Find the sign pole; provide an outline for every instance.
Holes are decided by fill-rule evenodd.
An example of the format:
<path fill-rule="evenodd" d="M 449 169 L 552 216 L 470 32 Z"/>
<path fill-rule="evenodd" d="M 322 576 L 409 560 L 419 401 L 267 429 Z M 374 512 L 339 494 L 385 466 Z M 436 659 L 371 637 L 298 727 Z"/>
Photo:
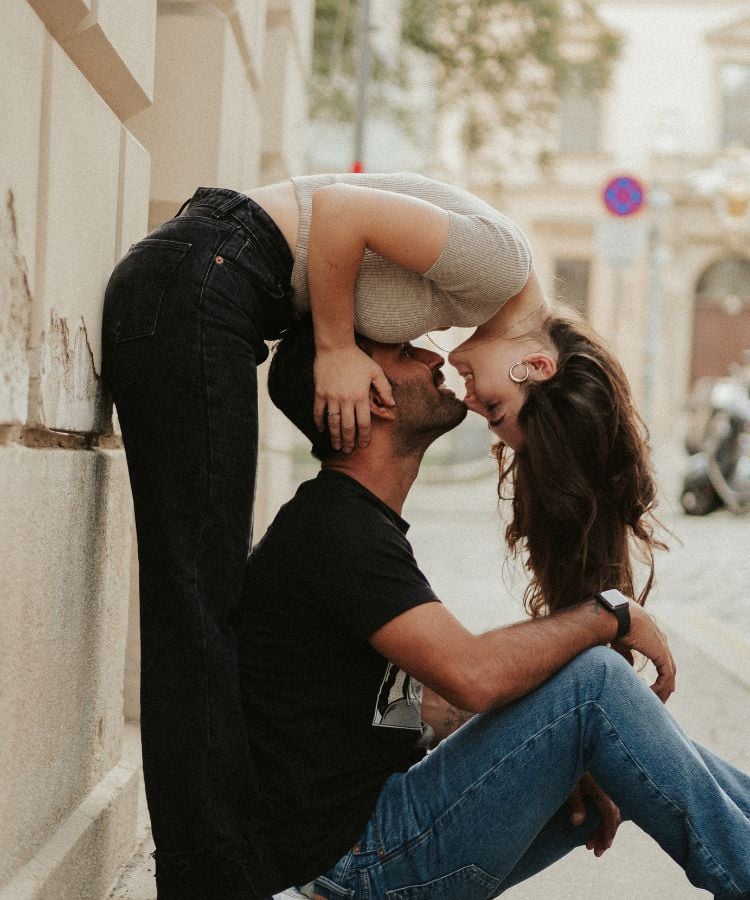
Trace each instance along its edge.
<path fill-rule="evenodd" d="M 370 0 L 360 0 L 358 39 L 358 58 L 356 112 L 354 135 L 354 159 L 352 165 L 352 172 L 357 173 L 364 171 L 365 147 L 364 149 L 370 75 L 370 59 L 371 55 L 370 40 Z"/>

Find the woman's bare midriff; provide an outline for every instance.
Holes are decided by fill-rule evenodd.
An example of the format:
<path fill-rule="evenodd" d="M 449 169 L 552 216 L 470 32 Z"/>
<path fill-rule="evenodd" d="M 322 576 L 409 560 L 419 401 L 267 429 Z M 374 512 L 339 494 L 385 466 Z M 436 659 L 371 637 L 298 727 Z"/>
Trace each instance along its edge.
<path fill-rule="evenodd" d="M 296 251 L 299 221 L 299 211 L 293 183 L 289 180 L 279 182 L 253 189 L 245 193 L 259 205 L 271 216 L 288 243 L 292 256 L 296 257 Z"/>

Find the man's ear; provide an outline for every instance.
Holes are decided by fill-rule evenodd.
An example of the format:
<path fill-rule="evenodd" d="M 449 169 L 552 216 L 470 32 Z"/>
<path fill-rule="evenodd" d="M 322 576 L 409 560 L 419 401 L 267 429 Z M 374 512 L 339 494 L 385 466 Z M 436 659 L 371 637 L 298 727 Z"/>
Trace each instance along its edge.
<path fill-rule="evenodd" d="M 529 380 L 536 381 L 545 381 L 553 377 L 557 371 L 557 363 L 555 359 L 547 353 L 540 352 L 525 356 L 521 361 L 529 367 Z"/>
<path fill-rule="evenodd" d="M 371 416 L 392 422 L 396 416 L 396 406 L 384 404 L 377 391 L 371 387 L 369 394 L 369 401 Z"/>

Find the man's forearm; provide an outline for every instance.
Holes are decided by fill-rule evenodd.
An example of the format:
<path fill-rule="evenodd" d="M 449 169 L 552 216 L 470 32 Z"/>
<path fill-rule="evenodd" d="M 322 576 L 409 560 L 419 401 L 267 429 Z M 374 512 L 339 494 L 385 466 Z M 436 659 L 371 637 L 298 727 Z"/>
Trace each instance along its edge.
<path fill-rule="evenodd" d="M 460 709 L 428 687 L 423 686 L 422 719 L 432 730 L 434 734 L 434 739 L 431 744 L 431 748 L 435 746 L 446 737 L 451 734 L 473 717 L 474 713 Z"/>
<path fill-rule="evenodd" d="M 613 642 L 618 630 L 618 618 L 593 599 L 552 615 L 500 628 L 480 635 L 472 634 L 440 603 L 419 604 L 389 622 L 371 636 L 370 641 L 377 651 L 458 708 L 477 713 L 506 704 L 532 691 L 584 650 Z M 651 617 L 638 604 L 630 601 L 631 624 L 628 632 L 617 640 L 619 649 L 641 653 L 654 664 L 658 676 L 651 688 L 664 701 L 674 690 L 676 668 L 667 640 Z"/>
<path fill-rule="evenodd" d="M 618 624 L 614 615 L 606 610 L 597 601 L 593 600 L 549 616 L 518 623 L 478 635 L 477 672 L 472 677 L 472 682 L 477 685 L 478 695 L 469 708 L 476 708 L 478 699 L 480 709 L 487 709 L 506 704 L 531 692 L 579 654 L 590 647 L 609 643 L 615 636 Z"/>

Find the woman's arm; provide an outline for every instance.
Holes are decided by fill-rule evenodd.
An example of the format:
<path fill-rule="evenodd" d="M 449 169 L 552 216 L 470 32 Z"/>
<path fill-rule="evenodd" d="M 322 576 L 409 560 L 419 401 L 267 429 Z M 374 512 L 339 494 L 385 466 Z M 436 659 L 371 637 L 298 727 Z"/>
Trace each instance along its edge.
<path fill-rule="evenodd" d="M 354 288 L 364 253 L 367 248 L 407 269 L 424 274 L 440 256 L 448 236 L 449 220 L 447 212 L 431 203 L 398 193 L 344 184 L 332 184 L 319 189 L 313 194 L 308 256 L 308 278 L 316 344 L 315 380 L 316 392 L 314 415 L 318 426 L 322 431 L 327 407 L 333 447 L 349 451 L 354 447 L 356 432 L 359 446 L 367 446 L 370 426 L 369 393 L 371 384 L 384 402 L 393 403 L 390 387 L 381 369 L 354 343 Z"/>

